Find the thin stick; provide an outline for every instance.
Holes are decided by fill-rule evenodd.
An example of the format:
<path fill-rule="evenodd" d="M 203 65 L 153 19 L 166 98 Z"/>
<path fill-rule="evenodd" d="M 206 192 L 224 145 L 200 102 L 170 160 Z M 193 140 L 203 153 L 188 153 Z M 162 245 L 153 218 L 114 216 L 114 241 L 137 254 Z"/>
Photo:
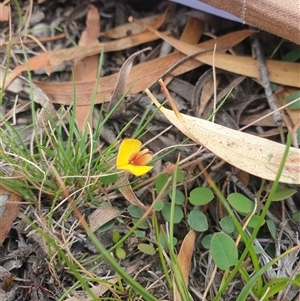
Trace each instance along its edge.
<path fill-rule="evenodd" d="M 270 109 L 274 112 L 273 117 L 276 125 L 280 125 L 282 122 L 282 118 L 281 113 L 277 111 L 277 107 L 274 96 L 272 91 L 270 82 L 268 74 L 268 70 L 265 64 L 264 58 L 259 41 L 256 35 L 255 34 L 253 41 L 253 47 L 255 51 L 258 62 L 259 62 L 260 70 L 261 81 L 265 90 L 266 97 L 268 101 Z"/>
<path fill-rule="evenodd" d="M 161 88 L 167 99 L 171 107 L 175 114 L 178 119 L 182 119 L 182 117 L 173 100 L 165 84 L 162 79 L 159 79 L 158 82 L 160 84 Z"/>

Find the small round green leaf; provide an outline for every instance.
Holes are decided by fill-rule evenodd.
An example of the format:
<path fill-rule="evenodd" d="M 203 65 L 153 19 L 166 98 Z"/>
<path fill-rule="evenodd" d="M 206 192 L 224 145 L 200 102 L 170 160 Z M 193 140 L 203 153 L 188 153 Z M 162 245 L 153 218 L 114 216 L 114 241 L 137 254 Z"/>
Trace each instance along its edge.
<path fill-rule="evenodd" d="M 220 224 L 221 227 L 224 232 L 229 233 L 233 233 L 235 229 L 234 224 L 230 216 L 225 216 L 225 217 L 221 219 Z"/>
<path fill-rule="evenodd" d="M 164 206 L 164 201 L 163 200 L 160 200 L 156 201 L 156 202 L 154 206 L 154 209 L 157 211 L 161 211 Z"/>
<path fill-rule="evenodd" d="M 252 212 L 254 207 L 254 203 L 249 199 L 243 195 L 239 193 L 232 193 L 228 196 L 228 200 L 232 207 L 237 211 L 241 213 L 248 214 Z"/>
<path fill-rule="evenodd" d="M 177 168 L 177 173 L 176 182 L 179 183 L 183 183 L 185 179 L 185 178 L 184 174 L 180 168 Z"/>
<path fill-rule="evenodd" d="M 261 247 L 259 246 L 254 245 L 253 247 L 255 254 L 259 254 L 263 253 L 263 251 Z"/>
<path fill-rule="evenodd" d="M 134 232 L 137 237 L 140 238 L 144 238 L 146 236 L 146 232 L 141 230 L 137 230 Z"/>
<path fill-rule="evenodd" d="M 169 249 L 169 243 L 167 239 L 166 233 L 160 232 L 159 237 L 159 243 L 160 243 L 162 248 L 165 249 Z M 172 240 L 172 244 L 174 247 L 177 243 L 177 240 L 174 236 Z"/>
<path fill-rule="evenodd" d="M 116 230 L 114 232 L 113 230 L 112 239 L 113 243 L 117 243 L 120 239 L 120 232 Z"/>
<path fill-rule="evenodd" d="M 237 263 L 238 259 L 238 251 L 234 241 L 233 240 L 228 234 L 222 233 L 215 233 L 212 238 L 210 248 L 212 257 L 217 267 L 222 270 L 226 270 Z"/>
<path fill-rule="evenodd" d="M 144 243 L 140 243 L 138 246 L 138 249 L 145 254 L 153 256 L 154 254 L 155 256 L 156 251 L 154 247 L 152 245 Z"/>
<path fill-rule="evenodd" d="M 213 236 L 213 234 L 207 234 L 209 235 L 205 235 L 202 240 L 203 241 L 201 241 L 204 248 L 206 249 L 210 249 L 211 241 L 211 240 Z"/>
<path fill-rule="evenodd" d="M 183 204 L 185 200 L 185 195 L 181 191 L 176 189 L 175 198 L 175 203 L 179 205 Z M 170 193 L 169 191 L 169 196 L 171 200 L 172 198 L 172 190 Z"/>
<path fill-rule="evenodd" d="M 261 225 L 259 225 L 259 222 L 260 216 L 256 215 L 253 215 L 250 220 L 248 224 L 248 227 L 253 228 L 253 229 L 257 227 L 261 227 L 265 222 L 265 220 L 263 220 Z"/>
<path fill-rule="evenodd" d="M 187 221 L 190 227 L 194 230 L 200 232 L 206 231 L 208 229 L 208 225 L 207 218 L 204 213 L 196 209 L 192 209 L 188 216 L 188 220 Z"/>
<path fill-rule="evenodd" d="M 184 215 L 182 209 L 177 205 L 175 205 L 174 211 L 174 215 L 173 220 L 174 224 L 180 223 L 183 218 Z M 167 202 L 168 203 L 165 203 L 163 208 L 161 212 L 162 212 L 163 217 L 169 222 L 170 222 L 171 212 L 171 203 Z"/>
<path fill-rule="evenodd" d="M 274 194 L 272 201 L 281 201 L 286 199 L 290 197 L 296 193 L 297 191 L 295 189 L 287 188 L 283 188 L 281 189 L 277 189 Z"/>
<path fill-rule="evenodd" d="M 140 222 L 140 219 L 132 218 L 132 220 L 133 224 L 137 224 L 135 223 L 139 222 L 139 224 L 138 228 L 141 229 L 145 230 L 149 228 L 149 226 L 146 220 L 144 220 Z"/>
<path fill-rule="evenodd" d="M 164 174 L 160 174 L 156 179 L 155 184 L 156 193 L 158 194 L 162 192 L 162 190 L 166 183 L 169 177 L 167 174 L 163 173 Z M 166 189 L 167 191 L 169 187 L 167 187 Z M 166 192 L 165 190 L 164 193 Z"/>
<path fill-rule="evenodd" d="M 127 209 L 132 218 L 138 219 L 142 217 L 144 213 L 143 209 L 138 206 L 134 205 L 129 205 Z"/>
<path fill-rule="evenodd" d="M 214 196 L 212 192 L 209 188 L 203 187 L 198 187 L 194 189 L 190 192 L 190 194 L 189 199 L 190 203 L 196 206 L 204 205 L 208 203 L 212 200 Z"/>
<path fill-rule="evenodd" d="M 119 247 L 117 249 L 116 247 L 115 253 L 116 251 L 116 256 L 120 259 L 125 259 L 126 257 L 126 253 L 124 249 Z"/>

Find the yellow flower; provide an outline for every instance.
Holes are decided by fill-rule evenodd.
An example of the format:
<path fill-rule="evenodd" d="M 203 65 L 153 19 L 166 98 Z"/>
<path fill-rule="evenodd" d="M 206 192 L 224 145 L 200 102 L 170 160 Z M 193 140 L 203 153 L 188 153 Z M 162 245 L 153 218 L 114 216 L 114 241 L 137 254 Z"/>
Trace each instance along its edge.
<path fill-rule="evenodd" d="M 117 169 L 126 171 L 136 176 L 140 176 L 150 171 L 154 167 L 145 165 L 150 162 L 152 158 L 151 152 L 147 149 L 141 150 L 142 142 L 136 139 L 124 139 L 121 143 L 117 157 Z"/>

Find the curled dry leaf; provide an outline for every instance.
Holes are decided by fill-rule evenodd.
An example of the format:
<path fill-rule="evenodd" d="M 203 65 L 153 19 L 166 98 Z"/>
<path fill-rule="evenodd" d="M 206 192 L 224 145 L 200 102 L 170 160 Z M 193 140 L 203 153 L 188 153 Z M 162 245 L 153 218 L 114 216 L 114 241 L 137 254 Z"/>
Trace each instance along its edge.
<path fill-rule="evenodd" d="M 5 239 L 8 232 L 10 231 L 12 223 L 17 216 L 19 211 L 19 204 L 21 201 L 21 197 L 13 192 L 13 191 L 8 190 L 2 186 L 0 184 L 0 226 L 1 224 L 0 231 L 0 245 L 2 245 Z"/>
<path fill-rule="evenodd" d="M 91 213 L 88 217 L 88 219 L 91 231 L 95 232 L 95 231 L 108 222 L 121 215 L 121 213 L 118 209 L 111 206 L 105 206 L 97 208 L 93 213 Z"/>
<path fill-rule="evenodd" d="M 223 160 L 236 167 L 251 174 L 261 178 L 273 181 L 275 180 L 284 151 L 286 146 L 282 144 L 273 141 L 235 130 L 201 119 L 176 112 L 166 109 L 159 103 L 147 88 L 146 92 L 153 102 L 174 126 L 176 127 L 184 134 L 192 140 L 208 149 Z M 292 147 L 290 147 L 289 153 L 282 173 L 280 178 L 280 182 L 294 184 L 300 184 L 300 150 Z"/>
<path fill-rule="evenodd" d="M 142 53 L 152 49 L 149 47 L 147 48 L 146 48 L 136 52 L 129 57 L 124 63 L 121 68 L 119 72 L 117 82 L 111 100 L 109 104 L 109 108 L 113 108 L 125 94 L 126 92 L 126 87 L 128 80 L 129 74 L 131 70 L 133 62 L 136 57 Z M 124 102 L 122 102 L 117 107 L 112 115 L 112 118 L 116 118 L 121 117 L 125 114 L 125 106 Z"/>
<path fill-rule="evenodd" d="M 194 246 L 196 235 L 195 231 L 191 230 L 190 230 L 188 234 L 185 237 L 180 248 L 180 249 L 178 256 L 177 255 L 178 265 L 181 269 L 182 275 L 184 279 L 182 279 L 184 287 L 188 285 L 189 273 L 191 261 L 194 249 Z M 181 295 L 177 285 L 174 278 L 173 282 L 174 292 L 173 291 L 174 297 L 174 301 L 179 301 L 184 300 Z"/>
<path fill-rule="evenodd" d="M 119 188 L 119 190 L 125 199 L 133 205 L 135 205 L 141 208 L 146 211 L 149 209 L 149 208 L 142 203 L 136 196 L 133 191 L 131 186 L 128 180 L 128 178 L 125 178 L 127 179 L 123 182 L 122 183 L 122 187 Z"/>

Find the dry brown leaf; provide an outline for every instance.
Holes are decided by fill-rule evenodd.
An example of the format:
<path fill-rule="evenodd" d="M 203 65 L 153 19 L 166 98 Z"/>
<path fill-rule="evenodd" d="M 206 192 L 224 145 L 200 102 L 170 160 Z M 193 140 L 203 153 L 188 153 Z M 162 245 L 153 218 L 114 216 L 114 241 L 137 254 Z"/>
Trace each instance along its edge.
<path fill-rule="evenodd" d="M 91 4 L 87 15 L 86 28 L 82 33 L 81 37 L 78 44 L 80 46 L 90 46 L 99 44 L 98 36 L 100 31 L 100 16 L 98 11 L 96 7 Z M 76 82 L 83 81 L 96 81 L 97 76 L 99 59 L 99 55 L 97 54 L 81 59 L 75 59 L 74 64 L 74 78 Z M 93 124 L 92 120 L 91 107 L 92 99 L 88 99 L 90 102 L 90 104 L 83 106 L 76 106 L 75 116 L 78 127 L 80 131 L 84 132 L 87 122 Z M 88 120 L 89 115 L 90 119 Z"/>
<path fill-rule="evenodd" d="M 183 53 L 177 52 L 153 60 L 148 62 L 145 62 L 133 67 L 130 72 L 126 89 L 134 85 L 131 91 L 133 93 L 139 93 L 148 87 L 165 73 L 166 70 L 182 59 L 186 57 Z M 71 105 L 72 101 L 74 88 L 73 87 L 73 82 L 57 83 L 35 82 L 51 99 L 53 103 Z M 250 30 L 243 30 L 243 31 L 227 34 L 214 40 L 207 41 L 195 46 L 199 50 L 206 50 L 213 49 L 215 42 L 221 47 L 223 51 L 232 47 L 251 35 L 254 32 Z M 117 80 L 118 74 L 114 74 L 100 79 L 97 89 L 97 93 L 95 103 L 100 103 L 109 101 Z M 86 105 L 87 103 L 86 99 L 91 99 L 94 92 L 95 86 L 94 81 L 90 82 L 89 81 L 76 83 L 77 95 L 77 105 Z M 192 59 L 177 68 L 171 75 L 178 75 L 189 71 L 200 66 L 202 63 L 194 59 Z"/>
<path fill-rule="evenodd" d="M 119 190 L 125 199 L 133 205 L 135 205 L 142 208 L 143 210 L 147 211 L 149 208 L 142 203 L 136 196 L 133 191 L 128 179 L 127 179 L 123 182 L 122 183 L 122 187 L 119 188 Z"/>
<path fill-rule="evenodd" d="M 108 52 L 124 50 L 136 46 L 149 42 L 157 40 L 158 38 L 156 35 L 149 31 L 145 31 L 145 32 L 116 40 L 104 43 L 99 43 L 99 45 L 89 46 L 81 46 L 68 49 L 65 49 L 54 52 L 48 59 L 45 65 L 45 70 L 48 75 L 50 75 L 54 67 L 65 61 L 68 61 L 77 58 L 87 57 L 88 56 L 98 54 L 102 52 Z"/>
<path fill-rule="evenodd" d="M 124 96 L 126 92 L 126 88 L 128 80 L 129 75 L 135 58 L 142 53 L 152 49 L 149 47 L 147 48 L 146 48 L 136 52 L 129 57 L 124 63 L 121 68 L 118 74 L 118 77 L 115 89 L 114 90 L 111 100 L 109 104 L 109 108 L 112 108 L 117 105 L 120 99 Z M 125 105 L 123 101 L 122 103 L 120 103 L 111 116 L 114 118 L 123 117 L 125 113 Z"/>
<path fill-rule="evenodd" d="M 12 223 L 17 216 L 19 211 L 19 204 L 22 200 L 21 196 L 7 189 L 0 185 L 0 226 L 1 224 L 0 231 L 0 245 L 2 245 L 6 237 L 11 228 Z"/>
<path fill-rule="evenodd" d="M 216 52 L 215 57 L 210 53 L 201 54 L 195 57 L 195 59 L 203 63 L 228 71 L 249 77 L 260 78 L 259 68 L 257 60 L 250 57 L 242 56 L 234 56 L 227 54 Z M 266 60 L 266 65 L 269 72 L 269 80 L 272 82 L 284 85 L 296 87 L 300 87 L 299 75 L 300 65 L 299 63 L 294 63 L 271 60 Z M 152 29 L 148 26 L 145 27 L 158 35 L 161 38 L 186 55 L 191 55 L 199 51 L 198 47 L 185 43 L 158 31 Z M 217 49 L 224 46 L 215 41 Z"/>
<path fill-rule="evenodd" d="M 73 60 L 71 59 L 83 58 L 103 52 L 107 52 L 116 51 L 127 49 L 141 44 L 153 41 L 159 38 L 151 32 L 147 31 L 137 35 L 130 36 L 125 38 L 110 42 L 104 43 L 99 43 L 99 45 L 91 46 L 80 46 L 66 49 L 58 50 L 51 51 L 40 54 L 31 58 L 24 64 L 18 66 L 8 74 L 6 79 L 5 86 L 6 87 L 10 84 L 12 80 L 18 76 L 21 72 L 29 70 L 31 71 L 36 69 L 45 67 L 45 71 L 49 76 L 51 73 L 53 68 L 63 62 Z"/>
<path fill-rule="evenodd" d="M 0 3 L 0 22 L 9 21 L 9 15 L 10 11 L 9 7 L 5 5 L 2 3 Z M 1 43 L 0 46 L 2 46 Z"/>
<path fill-rule="evenodd" d="M 240 169 L 258 177 L 272 181 L 274 181 L 276 177 L 282 157 L 284 153 L 286 146 L 282 144 L 246 133 L 231 129 L 205 120 L 179 113 L 174 105 L 172 105 L 173 111 L 164 108 L 160 104 L 147 88 L 146 92 L 153 102 L 174 126 L 178 128 L 183 133 L 192 140 L 208 149 L 223 160 Z M 290 147 L 288 156 L 280 178 L 280 182 L 294 184 L 300 184 L 300 150 L 292 147 Z"/>
<path fill-rule="evenodd" d="M 97 208 L 92 214 L 91 213 L 88 217 L 89 224 L 91 231 L 95 231 L 105 224 L 111 220 L 115 219 L 116 217 L 120 216 L 121 212 L 118 209 L 111 206 L 105 206 Z"/>
<path fill-rule="evenodd" d="M 188 280 L 190 268 L 191 261 L 194 249 L 194 246 L 196 235 L 195 231 L 191 230 L 190 230 L 188 234 L 185 237 L 182 243 L 179 253 L 177 257 L 178 265 L 181 269 L 183 277 L 184 284 L 183 285 L 187 286 L 188 284 Z M 177 285 L 175 281 L 175 279 L 173 279 L 173 289 L 174 301 L 180 301 L 184 300 L 181 296 L 180 292 Z"/>

